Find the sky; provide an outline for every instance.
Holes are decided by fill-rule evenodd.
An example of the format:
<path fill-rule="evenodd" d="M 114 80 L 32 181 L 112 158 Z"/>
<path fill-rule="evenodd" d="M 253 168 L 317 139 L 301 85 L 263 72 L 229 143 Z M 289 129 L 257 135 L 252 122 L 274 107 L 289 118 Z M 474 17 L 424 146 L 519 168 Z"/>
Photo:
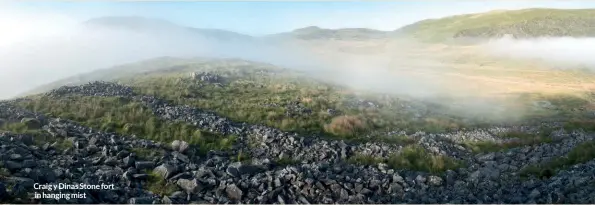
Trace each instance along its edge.
<path fill-rule="evenodd" d="M 0 6 L 8 8 L 0 11 L 7 10 L 21 13 L 23 17 L 46 14 L 57 20 L 76 22 L 103 16 L 140 16 L 164 19 L 182 25 L 200 28 L 213 28 L 229 30 L 251 35 L 262 35 L 289 31 L 299 28 L 310 26 L 317 26 L 325 28 L 359 28 L 363 27 L 381 30 L 393 30 L 410 23 L 428 18 L 437 18 L 456 14 L 482 12 L 500 9 L 518 9 L 536 7 L 565 8 L 595 8 L 595 1 L 487 1 L 483 0 L 469 1 L 456 1 L 357 1 L 314 1 L 292 2 L 283 1 L 251 2 L 226 2 L 177 1 L 165 2 L 106 1 L 11 1 Z M 39 22 L 44 19 L 34 19 Z"/>

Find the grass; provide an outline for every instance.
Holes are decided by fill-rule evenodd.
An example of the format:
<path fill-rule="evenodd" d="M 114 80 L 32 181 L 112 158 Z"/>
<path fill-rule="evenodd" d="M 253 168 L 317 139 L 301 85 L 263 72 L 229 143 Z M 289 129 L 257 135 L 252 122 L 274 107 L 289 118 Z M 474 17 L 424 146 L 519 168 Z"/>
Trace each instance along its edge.
<path fill-rule="evenodd" d="M 25 108 L 36 112 L 47 113 L 53 116 L 72 120 L 92 128 L 107 132 L 115 132 L 126 135 L 135 135 L 147 139 L 165 142 L 170 142 L 174 140 L 183 140 L 195 145 L 199 146 L 201 151 L 206 153 L 209 150 L 224 150 L 230 148 L 235 139 L 234 137 L 226 137 L 207 132 L 202 132 L 191 125 L 180 122 L 168 122 L 160 120 L 147 108 L 137 102 L 122 98 L 114 97 L 97 97 L 75 96 L 66 96 L 58 99 L 44 96 L 34 98 L 29 101 L 24 101 L 20 105 Z"/>
<path fill-rule="evenodd" d="M 520 172 L 521 176 L 527 177 L 530 176 L 535 176 L 541 178 L 549 178 L 558 171 L 569 167 L 573 165 L 587 162 L 591 160 L 595 159 L 595 141 L 589 141 L 581 144 L 572 149 L 567 155 L 555 158 L 545 163 L 541 164 L 533 165 L 523 168 Z"/>
<path fill-rule="evenodd" d="M 392 169 L 403 169 L 428 172 L 435 174 L 441 173 L 447 170 L 453 170 L 462 166 L 464 162 L 445 156 L 441 156 L 432 154 L 420 147 L 411 145 L 406 147 L 398 154 L 393 155 L 387 158 L 376 158 L 365 155 L 355 155 L 347 161 L 351 163 L 362 165 L 376 165 L 379 163 L 385 163 Z"/>
<path fill-rule="evenodd" d="M 146 190 L 148 190 L 155 194 L 157 194 L 161 196 L 168 196 L 179 190 L 178 186 L 174 184 L 170 183 L 165 179 L 158 173 L 157 173 L 153 171 L 148 174 L 149 176 L 147 181 L 145 185 L 146 185 Z"/>
<path fill-rule="evenodd" d="M 291 165 L 295 165 L 300 163 L 300 161 L 289 157 L 283 157 L 281 158 L 275 160 L 277 161 L 275 161 L 277 165 L 282 167 Z"/>
<path fill-rule="evenodd" d="M 163 150 L 159 149 L 153 149 L 136 147 L 130 150 L 131 152 L 137 154 L 135 155 L 141 158 L 145 158 L 145 159 L 152 156 L 162 156 L 165 154 Z"/>
<path fill-rule="evenodd" d="M 499 134 L 499 137 L 503 138 L 506 140 L 514 139 L 515 140 L 503 142 L 505 143 L 489 142 L 484 141 L 482 142 L 467 142 L 462 145 L 471 150 L 473 153 L 481 153 L 496 152 L 513 148 L 544 143 L 550 143 L 554 140 L 550 136 L 552 130 L 548 128 L 543 128 L 537 133 L 529 133 L 517 131 L 506 132 Z"/>
<path fill-rule="evenodd" d="M 206 110 L 210 110 L 235 121 L 266 125 L 288 131 L 306 134 L 314 134 L 343 139 L 353 139 L 367 135 L 372 135 L 376 137 L 386 137 L 381 134 L 396 128 L 412 132 L 421 130 L 435 133 L 473 126 L 476 121 L 466 121 L 448 114 L 439 114 L 431 116 L 423 116 L 419 120 L 412 111 L 416 108 L 402 108 L 401 105 L 411 103 L 393 96 L 387 97 L 374 94 L 366 94 L 336 85 L 329 84 L 308 78 L 293 72 L 275 69 L 262 68 L 257 65 L 250 64 L 246 66 L 239 66 L 227 65 L 227 67 L 188 65 L 180 70 L 156 74 L 150 74 L 132 79 L 121 79 L 123 83 L 130 84 L 137 93 L 156 96 L 160 98 L 169 100 L 179 105 L 188 105 Z M 225 77 L 226 81 L 223 86 L 195 81 L 190 79 L 188 74 L 192 71 L 209 72 Z M 366 102 L 356 105 L 354 99 L 357 94 L 360 98 L 376 104 L 378 108 L 368 107 Z M 297 103 L 297 109 L 310 110 L 309 114 L 297 112 L 295 108 Z M 437 105 L 430 105 L 434 110 L 445 110 Z M 329 113 L 328 110 L 336 110 L 339 114 L 334 115 Z M 267 70 L 263 75 L 262 70 Z M 210 68 L 220 68 L 215 70 Z"/>
<path fill-rule="evenodd" d="M 329 124 L 325 125 L 324 130 L 329 133 L 336 135 L 345 136 L 352 136 L 368 129 L 369 129 L 369 125 L 362 119 L 356 116 L 340 116 L 333 118 Z"/>
<path fill-rule="evenodd" d="M 53 137 L 48 133 L 40 129 L 33 129 L 29 127 L 26 123 L 18 122 L 13 122 L 11 123 L 7 123 L 0 126 L 0 132 L 5 131 L 17 134 L 21 134 L 31 136 L 35 145 L 39 147 L 43 146 L 46 143 L 56 143 L 55 149 L 60 150 L 65 150 L 74 146 L 71 141 L 67 140 L 64 136 Z"/>
<path fill-rule="evenodd" d="M 564 129 L 571 130 L 582 130 L 586 132 L 595 132 L 595 120 L 580 119 L 576 119 L 566 122 L 564 125 Z"/>
<path fill-rule="evenodd" d="M 249 155 L 242 153 L 244 152 L 240 150 L 237 154 L 236 158 L 236 162 L 247 162 L 251 160 L 249 159 L 251 159 Z"/>
<path fill-rule="evenodd" d="M 423 20 L 401 28 L 397 31 L 420 39 L 431 41 L 441 41 L 455 37 L 499 37 L 507 34 L 511 34 L 517 37 L 563 36 L 571 36 L 575 37 L 594 36 L 595 30 L 590 26 L 595 20 L 595 9 L 525 9 L 518 10 L 459 15 L 436 19 Z"/>
<path fill-rule="evenodd" d="M 156 71 L 156 66 L 151 66 L 152 73 L 141 73 L 117 79 L 117 81 L 131 85 L 136 93 L 153 95 L 180 105 L 189 105 L 201 109 L 213 111 L 234 121 L 265 125 L 283 130 L 309 135 L 314 134 L 338 139 L 392 141 L 385 133 L 395 130 L 404 130 L 410 133 L 418 131 L 433 133 L 439 133 L 468 128 L 484 127 L 494 122 L 497 115 L 507 119 L 514 113 L 504 114 L 482 114 L 478 116 L 461 116 L 458 110 L 435 104 L 409 101 L 395 96 L 387 96 L 369 92 L 365 93 L 337 85 L 322 82 L 308 77 L 302 74 L 266 64 L 227 59 L 206 61 L 205 62 L 176 60 L 159 64 L 164 69 Z M 115 125 L 109 122 L 101 122 L 97 125 L 104 130 L 117 130 L 115 127 L 126 133 L 139 133 L 128 129 L 139 129 L 142 136 L 148 136 L 154 139 L 170 137 L 156 133 L 147 127 L 156 120 L 147 118 L 148 124 L 131 123 L 127 125 Z M 576 105 L 582 105 L 586 102 L 575 98 L 562 97 L 528 96 L 517 100 L 530 102 L 536 99 L 548 99 L 555 105 L 570 110 Z M 222 76 L 224 81 L 222 86 L 189 79 L 191 72 L 208 72 Z M 530 114 L 527 120 L 538 121 L 555 115 L 548 113 L 546 114 Z M 367 107 L 367 102 L 355 104 L 355 98 L 372 102 L 380 107 L 375 108 Z M 207 135 L 207 133 L 185 133 L 186 139 L 198 138 L 191 135 Z M 295 112 L 293 107 L 309 110 L 310 114 Z M 138 106 L 126 102 L 129 106 L 126 111 L 134 111 Z M 426 108 L 416 108 L 417 106 L 426 107 L 433 113 L 423 114 Z M 178 136 L 177 131 L 170 131 L 170 136 Z M 330 114 L 327 110 L 335 110 L 339 114 Z M 414 108 L 405 108 L 401 105 L 409 105 Z M 66 113 L 60 113 L 64 116 L 71 117 Z M 98 116 L 90 116 L 95 120 Z M 133 69 L 140 69 L 133 65 Z M 575 114 L 568 111 L 568 115 Z M 94 111 L 90 110 L 84 115 Z"/>

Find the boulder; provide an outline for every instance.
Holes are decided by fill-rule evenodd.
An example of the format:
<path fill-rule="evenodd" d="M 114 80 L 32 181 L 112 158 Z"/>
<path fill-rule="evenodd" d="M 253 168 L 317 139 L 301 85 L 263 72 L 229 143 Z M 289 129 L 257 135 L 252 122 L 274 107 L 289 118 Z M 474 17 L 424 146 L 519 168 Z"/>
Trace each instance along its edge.
<path fill-rule="evenodd" d="M 190 194 L 194 194 L 200 192 L 203 188 L 202 184 L 196 179 L 188 180 L 190 179 L 178 179 L 176 183 L 182 190 L 186 191 L 186 193 Z"/>
<path fill-rule="evenodd" d="M 41 123 L 38 119 L 32 118 L 24 118 L 20 121 L 29 129 L 41 129 L 42 125 Z"/>
<path fill-rule="evenodd" d="M 172 164 L 168 163 L 164 163 L 154 169 L 154 172 L 158 174 L 165 179 L 168 179 L 173 176 L 179 171 L 177 167 Z"/>

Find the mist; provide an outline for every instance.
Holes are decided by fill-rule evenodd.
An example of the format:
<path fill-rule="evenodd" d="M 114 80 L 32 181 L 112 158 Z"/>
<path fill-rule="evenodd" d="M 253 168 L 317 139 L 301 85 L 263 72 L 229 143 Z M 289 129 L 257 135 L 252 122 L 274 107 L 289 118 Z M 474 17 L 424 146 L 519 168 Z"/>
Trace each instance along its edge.
<path fill-rule="evenodd" d="M 448 85 L 450 79 L 441 76 L 417 75 L 408 71 L 415 70 L 436 70 L 448 69 L 448 65 L 422 57 L 409 55 L 407 51 L 419 45 L 415 42 L 365 42 L 379 52 L 364 53 L 352 53 L 340 51 L 341 45 L 353 48 L 350 42 L 309 42 L 290 40 L 272 41 L 264 37 L 256 37 L 232 40 L 220 38 L 176 25 L 170 24 L 159 25 L 153 29 L 142 29 L 90 24 L 77 20 L 56 18 L 56 20 L 28 24 L 28 30 L 34 30 L 37 25 L 47 28 L 25 38 L 12 38 L 6 35 L 2 37 L 4 43 L 0 46 L 0 65 L 3 73 L 0 77 L 0 98 L 10 98 L 51 82 L 80 74 L 88 73 L 95 70 L 164 56 L 185 58 L 200 57 L 223 58 L 236 58 L 267 63 L 304 72 L 317 79 L 346 86 L 353 89 L 411 97 L 424 100 L 434 100 L 440 97 L 456 95 Z M 477 107 L 476 112 L 484 111 L 486 107 L 493 107 L 490 103 L 466 100 L 474 104 L 466 107 Z M 327 48 L 321 44 L 329 44 Z"/>
<path fill-rule="evenodd" d="M 0 78 L 0 98 L 9 98 L 51 82 L 68 77 L 118 65 L 165 56 L 188 58 L 194 57 L 237 58 L 268 63 L 309 73 L 317 78 L 350 86 L 354 88 L 420 96 L 429 95 L 440 87 L 435 81 L 431 82 L 418 78 L 414 80 L 404 75 L 391 75 L 389 71 L 397 58 L 402 65 L 404 60 L 388 55 L 358 55 L 326 50 L 319 52 L 314 49 L 315 45 L 303 45 L 289 41 L 269 41 L 261 37 L 235 40 L 222 39 L 177 25 L 167 23 L 156 25 L 155 29 L 142 29 L 128 28 L 110 25 L 99 25 L 84 23 L 84 21 L 54 14 L 39 14 L 11 11 L 2 13 L 3 20 L 0 27 L 7 31 L 0 34 L 0 67 L 2 74 Z M 400 53 L 393 50 L 393 54 Z"/>
<path fill-rule="evenodd" d="M 559 69 L 584 68 L 591 70 L 595 70 L 595 59 L 592 54 L 595 53 L 595 38 L 552 37 L 546 37 L 542 38 L 521 39 L 507 38 L 495 39 L 483 44 L 489 53 L 497 57 L 521 60 L 534 60 L 539 61 L 553 65 Z"/>
<path fill-rule="evenodd" d="M 417 55 L 410 52 L 416 48 L 426 46 L 414 41 L 374 41 L 360 42 L 322 41 L 272 40 L 265 37 L 255 36 L 246 38 L 232 39 L 219 38 L 211 34 L 168 23 L 161 24 L 153 29 L 143 29 L 83 23 L 87 20 L 74 19 L 59 15 L 38 13 L 34 14 L 13 12 L 0 12 L 0 27 L 4 32 L 0 33 L 0 99 L 10 98 L 51 82 L 100 69 L 164 56 L 185 58 L 200 57 L 223 58 L 236 58 L 267 63 L 304 72 L 323 81 L 345 85 L 354 89 L 410 97 L 442 104 L 458 110 L 459 114 L 517 116 L 523 113 L 517 110 L 513 113 L 506 107 L 506 103 L 467 94 L 464 89 L 459 90 L 454 84 L 461 85 L 460 78 L 450 78 L 439 73 L 451 68 L 452 65 L 431 58 L 431 54 Z M 595 60 L 588 55 L 595 50 L 595 40 L 590 38 L 555 38 L 521 39 L 502 38 L 491 40 L 481 45 L 489 53 L 496 57 L 524 60 L 540 60 L 567 68 L 574 66 L 587 66 L 591 68 L 595 67 Z M 357 49 L 364 52 L 353 53 L 341 51 L 341 48 Z M 438 71 L 436 75 L 424 73 L 426 71 Z"/>

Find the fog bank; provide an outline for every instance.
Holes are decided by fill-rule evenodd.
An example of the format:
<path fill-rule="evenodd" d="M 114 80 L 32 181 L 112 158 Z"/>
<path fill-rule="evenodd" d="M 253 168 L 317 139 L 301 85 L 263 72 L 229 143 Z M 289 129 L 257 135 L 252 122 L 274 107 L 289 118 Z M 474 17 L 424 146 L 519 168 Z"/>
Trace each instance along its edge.
<path fill-rule="evenodd" d="M 552 37 L 542 37 L 544 38 L 522 39 L 504 38 L 492 40 L 484 44 L 488 52 L 498 57 L 502 57 L 523 60 L 537 60 L 558 66 L 558 68 L 587 68 L 591 70 L 595 70 L 595 58 L 592 57 L 595 52 L 595 38 Z"/>

